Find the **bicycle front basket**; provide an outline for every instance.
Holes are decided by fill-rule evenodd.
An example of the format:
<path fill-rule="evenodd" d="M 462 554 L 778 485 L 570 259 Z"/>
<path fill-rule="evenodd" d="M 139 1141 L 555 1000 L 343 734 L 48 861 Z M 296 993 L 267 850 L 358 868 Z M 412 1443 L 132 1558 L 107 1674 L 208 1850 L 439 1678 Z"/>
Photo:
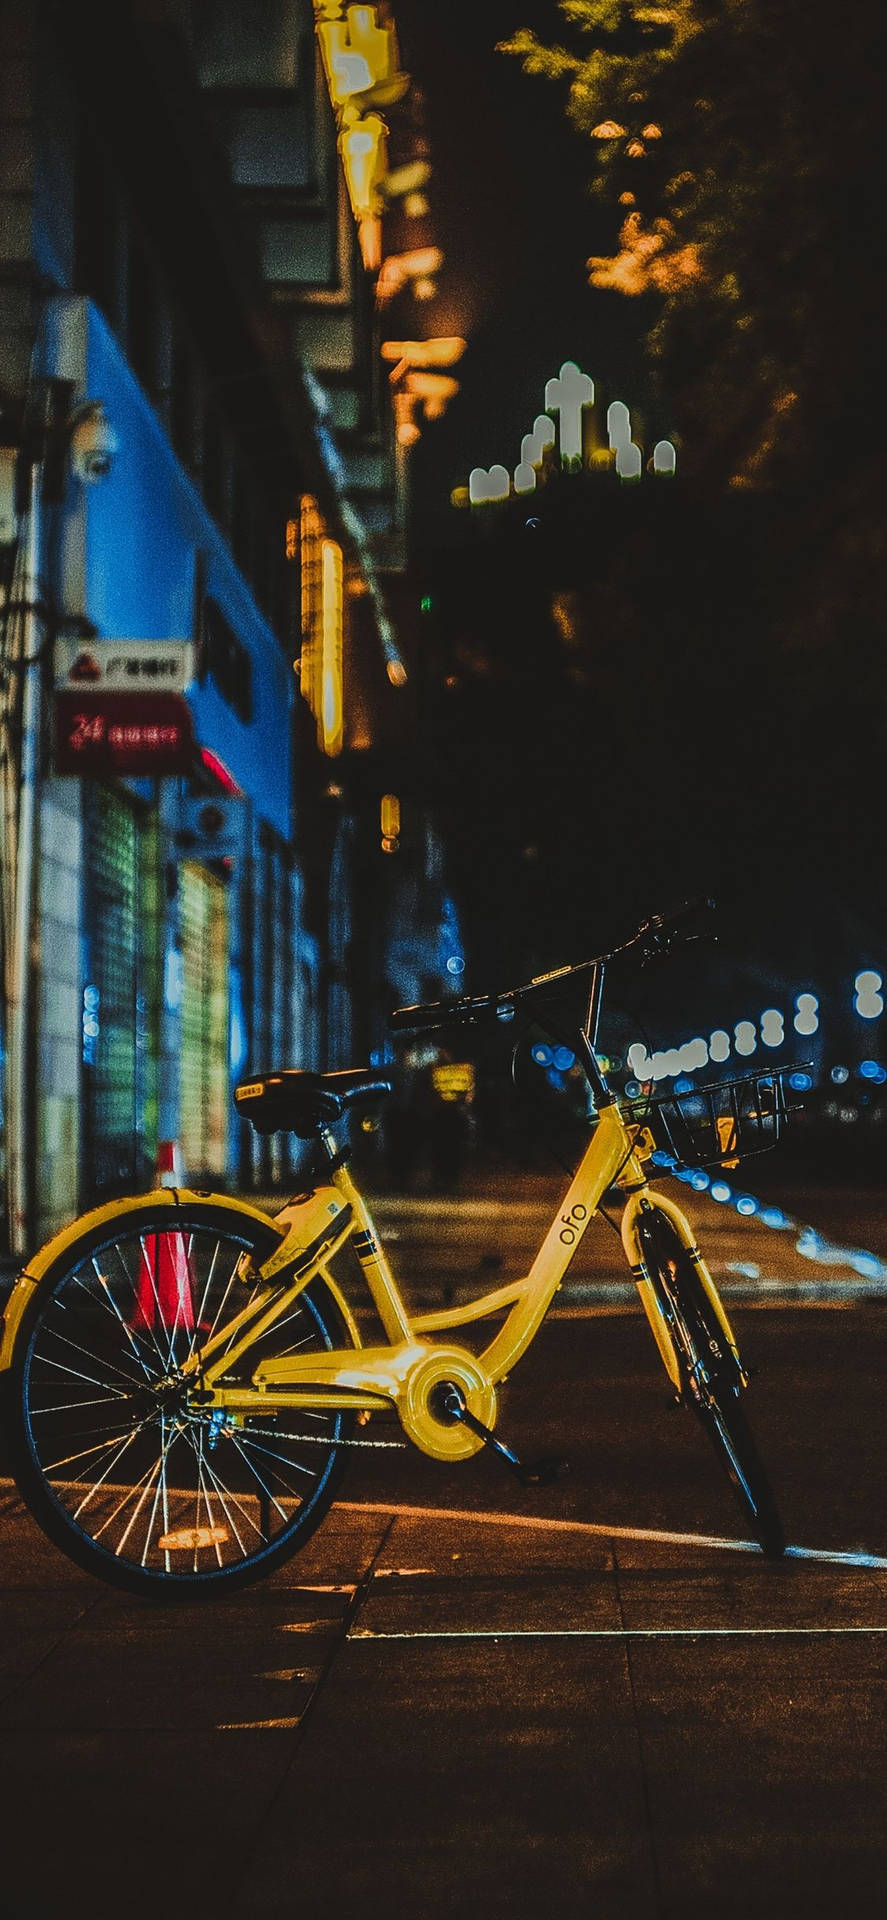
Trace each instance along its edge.
<path fill-rule="evenodd" d="M 741 1159 L 773 1148 L 779 1139 L 788 1116 L 784 1082 L 792 1068 L 758 1071 L 741 1077 L 699 1087 L 687 1092 L 657 1095 L 647 1102 L 633 1101 L 630 1110 L 631 1118 L 648 1124 L 656 1142 L 655 1162 L 674 1170 L 711 1165 L 733 1166 Z"/>

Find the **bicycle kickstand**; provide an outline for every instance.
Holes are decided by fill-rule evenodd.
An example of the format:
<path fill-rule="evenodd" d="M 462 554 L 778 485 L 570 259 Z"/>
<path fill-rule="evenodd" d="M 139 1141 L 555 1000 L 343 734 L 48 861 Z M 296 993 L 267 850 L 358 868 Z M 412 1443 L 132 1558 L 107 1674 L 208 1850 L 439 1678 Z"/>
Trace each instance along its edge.
<path fill-rule="evenodd" d="M 463 1424 L 499 1456 L 525 1488 L 550 1485 L 569 1474 L 571 1465 L 565 1457 L 550 1456 L 524 1462 L 480 1420 L 470 1411 L 460 1388 L 452 1382 L 442 1382 L 437 1394 L 439 1414 L 445 1419 Z"/>

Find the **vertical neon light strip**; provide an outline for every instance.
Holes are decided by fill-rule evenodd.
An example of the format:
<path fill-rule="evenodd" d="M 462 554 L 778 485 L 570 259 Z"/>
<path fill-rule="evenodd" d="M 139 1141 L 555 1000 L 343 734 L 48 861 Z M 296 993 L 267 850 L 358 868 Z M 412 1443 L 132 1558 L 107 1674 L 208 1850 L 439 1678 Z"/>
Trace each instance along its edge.
<path fill-rule="evenodd" d="M 301 692 L 315 719 L 320 745 L 320 720 L 322 648 L 320 557 L 322 525 L 315 498 L 306 494 L 302 497 L 300 529 L 301 577 L 301 652 L 299 665 Z"/>
<path fill-rule="evenodd" d="M 320 725 L 322 750 L 331 757 L 341 752 L 343 742 L 343 574 L 342 551 L 337 541 L 323 540 L 321 552 L 322 602 L 322 658 Z"/>

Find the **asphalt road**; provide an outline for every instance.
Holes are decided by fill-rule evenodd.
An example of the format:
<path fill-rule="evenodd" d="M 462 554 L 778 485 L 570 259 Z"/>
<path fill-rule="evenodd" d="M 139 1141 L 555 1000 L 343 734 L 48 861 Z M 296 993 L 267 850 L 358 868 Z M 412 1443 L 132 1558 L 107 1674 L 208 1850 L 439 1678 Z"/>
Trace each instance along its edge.
<path fill-rule="evenodd" d="M 880 1190 L 763 1184 L 760 1173 L 753 1192 L 734 1180 L 724 1201 L 671 1182 L 664 1188 L 685 1210 L 722 1292 L 733 1301 L 887 1299 L 887 1208 Z M 492 1289 L 526 1272 L 566 1189 L 567 1176 L 511 1177 L 497 1188 L 460 1189 L 451 1194 L 377 1195 L 372 1208 L 399 1280 L 413 1303 L 431 1307 Z M 589 1305 L 634 1305 L 635 1293 L 616 1234 L 603 1220 L 594 1220 L 569 1266 L 561 1300 Z M 739 1213 L 736 1200 L 755 1210 Z"/>
<path fill-rule="evenodd" d="M 356 1455 L 338 1506 L 306 1552 L 263 1585 L 201 1610 L 158 1611 L 95 1585 L 42 1540 L 8 1488 L 2 1514 L 0 1737 L 4 1784 L 3 1916 L 211 1915 L 220 1910 L 271 1917 L 492 1915 L 495 1920 L 664 1920 L 704 1901 L 724 1915 L 829 1915 L 881 1899 L 887 1856 L 887 1517 L 884 1498 L 886 1314 L 877 1300 L 735 1309 L 736 1326 L 760 1363 L 747 1406 L 782 1505 L 792 1552 L 775 1566 L 744 1542 L 743 1521 L 704 1434 L 670 1399 L 646 1326 L 638 1314 L 577 1298 L 548 1323 L 508 1386 L 500 1430 L 521 1452 L 569 1452 L 571 1477 L 528 1495 L 489 1454 L 451 1471 L 406 1450 Z"/>

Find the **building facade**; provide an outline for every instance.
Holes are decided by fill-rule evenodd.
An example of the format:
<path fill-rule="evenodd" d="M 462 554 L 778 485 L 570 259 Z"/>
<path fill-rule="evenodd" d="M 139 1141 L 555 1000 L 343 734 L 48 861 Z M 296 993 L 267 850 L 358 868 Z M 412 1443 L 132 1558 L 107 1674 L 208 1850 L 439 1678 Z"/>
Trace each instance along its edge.
<path fill-rule="evenodd" d="M 273 2 L 256 14 L 227 4 L 88 4 L 76 9 L 39 0 L 3 9 L 0 67 L 0 547 L 3 575 L 3 1137 L 9 1241 L 21 1251 L 88 1205 L 153 1180 L 165 1156 L 190 1179 L 266 1189 L 296 1171 L 294 1143 L 255 1140 L 232 1113 L 235 1078 L 270 1065 L 343 1066 L 379 1047 L 404 872 L 418 864 L 424 919 L 413 927 L 414 987 L 436 978 L 441 890 L 424 886 L 431 825 L 414 834 L 395 880 L 399 841 L 382 850 L 379 802 L 397 776 L 376 750 L 404 729 L 396 707 L 407 678 L 385 584 L 406 558 L 405 410 L 380 358 L 384 207 L 397 199 L 382 112 L 403 97 L 393 28 L 376 22 L 377 10 Z M 376 142 L 372 166 L 355 160 L 368 121 Z"/>

